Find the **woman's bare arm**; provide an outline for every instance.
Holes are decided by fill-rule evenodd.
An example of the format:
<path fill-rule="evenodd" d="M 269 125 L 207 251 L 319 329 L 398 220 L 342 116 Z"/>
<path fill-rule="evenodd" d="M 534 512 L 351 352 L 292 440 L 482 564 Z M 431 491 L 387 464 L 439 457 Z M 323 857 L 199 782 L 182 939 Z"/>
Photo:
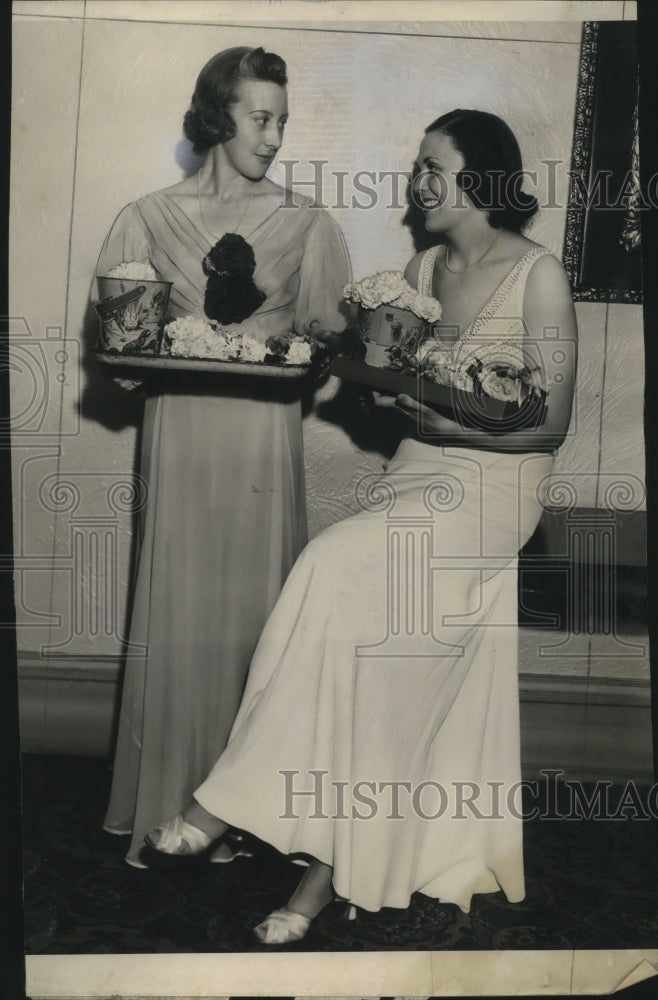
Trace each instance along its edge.
<path fill-rule="evenodd" d="M 466 427 L 405 395 L 396 397 L 395 405 L 410 418 L 416 420 L 420 439 L 439 445 L 455 445 L 501 451 L 519 452 L 556 449 L 562 443 L 569 427 L 575 382 L 577 327 L 571 292 L 566 273 L 556 258 L 546 255 L 536 261 L 528 276 L 524 298 L 523 317 L 526 328 L 524 347 L 528 368 L 540 368 L 541 383 L 548 392 L 546 420 L 540 427 L 497 433 Z"/>

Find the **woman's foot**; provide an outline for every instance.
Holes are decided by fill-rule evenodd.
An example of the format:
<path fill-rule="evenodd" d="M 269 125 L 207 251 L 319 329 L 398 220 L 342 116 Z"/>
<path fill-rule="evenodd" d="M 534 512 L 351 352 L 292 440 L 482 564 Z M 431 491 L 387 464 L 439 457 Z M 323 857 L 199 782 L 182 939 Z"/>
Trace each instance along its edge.
<path fill-rule="evenodd" d="M 272 913 L 254 929 L 254 934 L 263 944 L 285 944 L 303 938 L 307 933 L 312 921 L 333 898 L 332 877 L 333 867 L 314 860 L 307 869 L 296 890 L 286 906 Z"/>
<path fill-rule="evenodd" d="M 194 799 L 183 810 L 182 816 L 185 821 L 201 830 L 212 840 L 217 840 L 225 834 L 228 829 L 228 825 L 213 814 L 209 812 Z"/>
<path fill-rule="evenodd" d="M 176 865 L 208 859 L 213 845 L 228 829 L 227 825 L 204 809 L 198 803 L 194 802 L 181 813 L 177 814 L 166 822 L 150 831 L 145 838 L 146 847 L 141 852 L 144 861 L 150 864 L 161 865 Z"/>
<path fill-rule="evenodd" d="M 254 853 L 244 847 L 243 837 L 237 834 L 231 834 L 224 839 L 220 843 L 210 855 L 210 861 L 213 863 L 230 863 L 239 857 L 252 858 Z"/>
<path fill-rule="evenodd" d="M 286 944 L 304 938 L 311 924 L 311 919 L 285 908 L 274 911 L 260 924 L 254 928 L 254 933 L 258 940 L 266 944 Z"/>

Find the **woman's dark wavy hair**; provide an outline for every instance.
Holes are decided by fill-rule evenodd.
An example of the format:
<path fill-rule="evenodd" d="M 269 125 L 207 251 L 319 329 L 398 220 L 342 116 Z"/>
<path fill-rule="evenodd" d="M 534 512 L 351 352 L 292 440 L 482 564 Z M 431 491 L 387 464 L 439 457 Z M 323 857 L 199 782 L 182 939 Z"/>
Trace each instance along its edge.
<path fill-rule="evenodd" d="M 426 128 L 425 133 L 439 131 L 450 137 L 466 163 L 457 176 L 457 182 L 476 207 L 488 211 L 490 225 L 494 228 L 503 228 L 520 234 L 538 210 L 537 199 L 520 190 L 523 166 L 519 145 L 510 127 L 496 115 L 484 111 L 456 109 L 438 118 Z"/>
<path fill-rule="evenodd" d="M 287 84 L 286 64 L 277 54 L 265 52 L 264 48 L 234 47 L 219 52 L 208 61 L 199 74 L 189 109 L 185 115 L 183 123 L 184 134 L 192 144 L 195 153 L 202 154 L 215 145 L 226 141 L 235 135 L 236 126 L 227 108 L 238 100 L 237 89 L 241 82 L 251 80 L 270 82 L 283 86 Z"/>

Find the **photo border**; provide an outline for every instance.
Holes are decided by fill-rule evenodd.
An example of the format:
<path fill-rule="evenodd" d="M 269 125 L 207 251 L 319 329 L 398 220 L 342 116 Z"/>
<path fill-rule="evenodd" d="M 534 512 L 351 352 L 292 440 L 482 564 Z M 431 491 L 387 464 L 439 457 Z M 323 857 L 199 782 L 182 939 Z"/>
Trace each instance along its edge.
<path fill-rule="evenodd" d="M 120 965 L 132 976 L 128 991 L 122 992 L 125 997 L 156 997 L 167 1000 L 162 992 L 144 992 L 144 976 L 140 979 L 138 966 L 147 964 L 145 958 L 167 966 L 167 981 L 171 984 L 185 975 L 184 992 L 177 992 L 168 996 L 218 997 L 218 988 L 228 981 L 217 975 L 215 963 L 208 958 L 228 964 L 228 960 L 238 959 L 246 966 L 263 964 L 263 969 L 254 969 L 254 976 L 245 987 L 253 995 L 276 995 L 277 965 L 280 973 L 284 966 L 299 965 L 299 960 L 310 961 L 317 967 L 323 964 L 320 959 L 333 960 L 337 966 L 354 958 L 363 960 L 363 978 L 355 986 L 362 985 L 363 995 L 372 995 L 372 986 L 377 982 L 385 982 L 388 992 L 399 984 L 389 976 L 385 979 L 386 955 L 418 957 L 426 967 L 439 973 L 441 964 L 446 965 L 446 955 L 466 956 L 469 965 L 485 965 L 490 956 L 494 965 L 482 969 L 482 993 L 465 993 L 457 980 L 447 978 L 446 987 L 462 995 L 502 995 L 491 992 L 498 978 L 494 966 L 503 974 L 507 994 L 519 995 L 519 988 L 527 988 L 527 980 L 511 979 L 509 956 L 523 956 L 525 966 L 530 966 L 534 955 L 555 958 L 556 970 L 547 968 L 542 961 L 535 963 L 536 983 L 541 992 L 534 995 L 554 995 L 568 966 L 572 983 L 574 969 L 579 961 L 591 963 L 592 973 L 599 973 L 599 986 L 608 991 L 655 974 L 658 966 L 658 952 L 628 950 L 587 952 L 574 950 L 567 952 L 483 952 L 387 953 L 372 953 L 366 956 L 353 953 L 338 953 L 264 956 L 254 955 L 206 956 L 202 955 L 144 956 L 107 955 L 103 956 L 28 956 L 28 984 L 32 1000 L 52 999 L 71 1000 L 75 997 L 116 997 L 122 972 Z M 471 19 L 496 20 L 525 20 L 524 16 L 510 17 L 508 4 L 496 4 L 497 16 L 491 17 L 491 5 L 478 5 L 484 16 Z M 408 996 L 446 996 L 451 994 L 437 991 L 438 980 L 423 982 L 432 986 L 433 993 L 414 992 L 412 978 L 408 978 L 404 992 Z M 296 991 L 297 996 L 317 996 L 332 985 L 317 978 L 307 990 Z M 565 3 L 558 6 L 562 8 L 561 18 L 579 19 L 576 15 L 581 4 Z M 62 980 L 61 975 L 70 965 L 75 965 L 70 979 Z M 411 19 L 412 2 L 399 8 L 405 11 L 405 19 Z M 303 978 L 308 983 L 315 973 L 305 968 Z M 452 16 L 445 16 L 444 20 L 457 19 L 455 4 L 451 4 Z M 261 984 L 268 992 L 259 993 L 256 975 L 261 975 Z M 201 982 L 201 975 L 212 976 L 205 987 Z M 629 4 L 615 3 L 615 7 L 625 11 Z M 544 8 L 555 8 L 559 5 L 544 3 Z M 474 6 L 462 2 L 461 9 Z M 241 995 L 239 991 L 232 990 L 232 996 Z M 440 975 L 446 975 L 449 969 L 442 969 Z M 445 6 L 438 0 L 434 7 Z M 364 20 L 370 17 L 364 8 Z M 281 10 L 283 4 L 272 4 Z M 553 15 L 544 19 L 558 19 Z M 570 958 L 565 966 L 565 955 Z M 528 5 L 537 9 L 537 3 Z M 376 974 L 367 978 L 368 972 Z M 159 985 L 164 981 L 158 976 Z"/>

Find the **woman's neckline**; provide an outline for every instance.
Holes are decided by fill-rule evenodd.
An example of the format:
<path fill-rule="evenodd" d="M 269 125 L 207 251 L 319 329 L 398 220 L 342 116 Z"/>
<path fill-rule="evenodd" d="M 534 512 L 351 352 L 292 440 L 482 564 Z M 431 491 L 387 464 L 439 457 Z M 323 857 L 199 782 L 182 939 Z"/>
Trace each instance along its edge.
<path fill-rule="evenodd" d="M 537 244 L 525 251 L 516 261 L 496 286 L 475 315 L 454 343 L 461 343 L 471 331 L 475 324 L 490 311 L 494 300 L 507 282 L 511 280 L 517 269 L 527 256 L 538 250 L 548 252 Z M 431 293 L 434 283 L 434 270 L 440 253 L 446 254 L 446 244 L 438 244 L 434 250 L 434 259 L 432 265 L 430 287 Z"/>
<path fill-rule="evenodd" d="M 176 196 L 170 194 L 165 191 L 159 191 L 157 192 L 152 192 L 150 196 L 156 198 L 164 198 L 182 214 L 195 231 L 204 241 L 210 247 L 214 245 L 209 238 L 210 234 L 205 231 L 205 227 L 201 228 L 193 218 L 188 213 L 177 200 Z M 249 240 L 257 231 L 276 215 L 283 206 L 285 202 L 285 196 L 281 203 L 277 204 L 263 219 L 254 226 L 245 234 L 241 234 L 245 240 Z M 231 231 L 226 230 L 225 235 Z M 281 191 L 285 194 L 284 189 Z"/>

